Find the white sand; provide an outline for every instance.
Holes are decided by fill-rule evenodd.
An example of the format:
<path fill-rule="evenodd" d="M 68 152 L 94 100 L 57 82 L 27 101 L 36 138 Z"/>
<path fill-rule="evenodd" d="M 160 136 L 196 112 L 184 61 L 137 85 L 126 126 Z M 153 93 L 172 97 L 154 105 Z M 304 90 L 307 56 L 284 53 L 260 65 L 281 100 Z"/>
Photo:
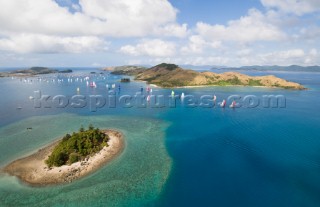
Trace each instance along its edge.
<path fill-rule="evenodd" d="M 4 172 L 17 177 L 23 181 L 32 185 L 46 185 L 71 182 L 76 179 L 78 179 L 91 173 L 95 171 L 114 158 L 121 153 L 124 147 L 124 142 L 123 137 L 121 133 L 113 130 L 104 130 L 104 132 L 108 134 L 110 138 L 108 142 L 108 147 L 104 147 L 101 151 L 83 161 L 74 163 L 71 165 L 66 165 L 59 167 L 54 167 L 49 169 L 45 163 L 45 161 L 51 153 L 53 149 L 59 142 L 59 141 L 52 144 L 40 150 L 36 153 L 27 157 L 17 160 L 11 163 L 4 168 Z"/>

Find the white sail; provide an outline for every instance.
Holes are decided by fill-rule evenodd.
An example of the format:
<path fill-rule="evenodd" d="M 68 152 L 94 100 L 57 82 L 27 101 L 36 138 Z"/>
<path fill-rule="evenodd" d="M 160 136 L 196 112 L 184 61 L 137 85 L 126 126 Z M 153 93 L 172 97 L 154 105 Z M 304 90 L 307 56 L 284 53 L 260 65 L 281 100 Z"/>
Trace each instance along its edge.
<path fill-rule="evenodd" d="M 220 107 L 223 107 L 224 108 L 226 104 L 226 101 L 224 99 L 223 101 L 220 105 Z"/>
<path fill-rule="evenodd" d="M 230 106 L 230 108 L 232 108 L 236 107 L 236 102 L 234 100 Z"/>

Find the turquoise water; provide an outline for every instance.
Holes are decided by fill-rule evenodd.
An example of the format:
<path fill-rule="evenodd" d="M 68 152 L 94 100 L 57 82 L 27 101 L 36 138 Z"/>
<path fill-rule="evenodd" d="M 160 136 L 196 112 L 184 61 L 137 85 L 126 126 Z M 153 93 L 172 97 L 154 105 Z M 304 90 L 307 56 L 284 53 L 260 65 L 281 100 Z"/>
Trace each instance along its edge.
<path fill-rule="evenodd" d="M 58 116 L 33 117 L 2 128 L 0 132 L 1 136 L 0 144 L 1 158 L 1 165 L 24 154 L 30 153 L 51 142 L 55 139 L 62 136 L 66 133 L 77 130 L 79 125 L 87 125 L 91 123 L 100 128 L 111 128 L 119 130 L 124 133 L 126 142 L 126 147 L 123 153 L 114 161 L 95 173 L 71 184 L 52 187 L 45 187 L 39 188 L 26 186 L 13 177 L 3 176 L 0 179 L 0 195 L 1 205 L 6 206 L 18 206 L 22 205 L 33 206 L 99 206 L 103 205 L 129 206 L 133 205 L 138 206 L 144 205 L 149 203 L 156 199 L 162 191 L 171 170 L 171 160 L 166 151 L 163 140 L 164 138 L 164 132 L 168 125 L 161 121 L 149 119 L 139 119 L 122 117 L 104 116 L 95 117 L 89 116 L 85 117 L 67 114 L 62 114 Z M 29 126 L 35 126 L 32 131 L 21 130 Z"/>
<path fill-rule="evenodd" d="M 320 112 L 319 107 L 320 73 L 300 73 L 276 72 L 276 76 L 303 83 L 310 90 L 298 91 L 276 89 L 241 87 L 210 87 L 191 89 L 175 89 L 176 94 L 209 95 L 217 94 L 218 99 L 226 98 L 230 95 L 255 95 L 259 97 L 266 95 L 284 95 L 286 99 L 286 108 L 239 108 L 234 110 L 217 108 L 187 108 L 178 103 L 176 108 L 110 108 L 106 107 L 91 113 L 88 107 L 80 109 L 68 108 L 35 109 L 32 102 L 28 98 L 36 90 L 41 90 L 43 94 L 55 95 L 62 94 L 70 96 L 76 94 L 76 88 L 80 87 L 81 94 L 107 94 L 105 83 L 118 83 L 119 76 L 97 77 L 98 89 L 89 89 L 82 83 L 57 84 L 49 83 L 25 83 L 8 78 L 0 79 L 1 95 L 6 98 L 1 99 L 0 157 L 0 167 L 15 159 L 32 152 L 71 131 L 77 130 L 79 126 L 91 123 L 97 126 L 115 128 L 126 134 L 126 149 L 122 155 L 99 171 L 85 178 L 70 184 L 52 187 L 36 188 L 27 186 L 16 179 L 5 175 L 0 175 L 0 206 L 156 206 L 315 206 L 320 206 Z M 144 83 L 133 82 L 128 84 L 121 84 L 121 94 L 134 94 L 139 91 L 141 86 L 145 87 Z M 154 88 L 154 94 L 170 94 L 171 90 Z M 269 73 L 255 72 L 246 72 L 250 74 L 264 75 Z M 26 127 L 33 127 L 33 131 L 27 131 Z M 88 74 L 89 70 L 78 73 Z M 22 110 L 17 110 L 16 106 L 21 106 Z"/>

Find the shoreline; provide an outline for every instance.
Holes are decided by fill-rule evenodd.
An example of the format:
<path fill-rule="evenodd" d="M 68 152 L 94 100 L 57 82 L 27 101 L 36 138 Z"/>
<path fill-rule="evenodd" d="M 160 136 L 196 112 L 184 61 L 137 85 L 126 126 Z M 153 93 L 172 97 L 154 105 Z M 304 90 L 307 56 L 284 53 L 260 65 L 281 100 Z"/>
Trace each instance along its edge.
<path fill-rule="evenodd" d="M 281 87 L 269 86 L 257 86 L 241 85 L 223 85 L 225 86 L 217 85 L 199 85 L 197 86 L 187 86 L 175 87 L 178 88 L 194 88 L 209 87 L 248 87 L 263 88 L 280 88 L 281 90 Z"/>
<path fill-rule="evenodd" d="M 110 130 L 101 130 L 105 133 L 109 135 L 108 147 L 104 147 L 101 151 L 89 157 L 84 160 L 74 163 L 70 165 L 64 165 L 60 167 L 55 167 L 49 168 L 45 163 L 45 161 L 51 153 L 55 146 L 57 146 L 61 140 L 56 141 L 32 154 L 26 157 L 18 159 L 10 163 L 3 168 L 2 172 L 8 174 L 11 176 L 15 176 L 25 183 L 34 186 L 43 186 L 67 183 L 71 183 L 72 182 L 88 175 L 96 171 L 102 167 L 106 164 L 114 159 L 124 150 L 125 144 L 124 138 L 122 133 L 115 130 L 108 129 Z"/>
<path fill-rule="evenodd" d="M 273 86 L 257 86 L 241 85 L 222 85 L 224 86 L 216 85 L 203 85 L 187 86 L 182 86 L 166 87 L 161 87 L 157 85 L 153 84 L 149 84 L 149 85 L 154 87 L 156 88 L 171 89 L 169 88 L 175 89 L 192 88 L 199 88 L 216 87 L 246 87 L 263 88 L 283 89 L 285 88 Z"/>

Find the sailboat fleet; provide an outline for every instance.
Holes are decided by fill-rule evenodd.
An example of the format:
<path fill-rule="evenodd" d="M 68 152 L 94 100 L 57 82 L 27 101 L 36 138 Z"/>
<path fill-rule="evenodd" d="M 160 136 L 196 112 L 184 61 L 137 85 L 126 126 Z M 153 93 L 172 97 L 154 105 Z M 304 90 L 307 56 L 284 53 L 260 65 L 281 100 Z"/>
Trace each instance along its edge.
<path fill-rule="evenodd" d="M 63 84 L 72 84 L 81 83 L 86 85 L 86 86 L 94 89 L 98 87 L 96 81 L 106 80 L 106 77 L 101 77 L 101 76 L 93 78 L 92 76 L 65 76 L 57 75 L 59 76 L 47 77 L 25 78 L 16 78 L 12 77 L 12 81 L 14 79 L 20 79 L 20 82 L 31 84 L 36 83 L 40 83 Z M 143 93 L 145 92 L 147 94 L 146 99 L 147 103 L 151 101 L 151 96 L 153 92 L 153 88 L 149 86 L 145 87 L 141 86 L 140 92 Z M 225 108 L 227 106 L 227 102 L 224 98 L 222 102 L 218 102 L 218 99 L 216 95 L 213 95 L 212 100 L 214 104 L 213 105 L 213 106 L 217 106 L 221 108 Z M 120 94 L 121 87 L 120 84 L 110 83 L 106 83 L 105 86 L 107 90 L 115 89 L 117 88 Z M 182 101 L 187 98 L 184 92 L 180 93 L 182 94 L 175 97 L 176 93 L 174 90 L 171 90 L 170 96 L 173 98 L 178 97 Z M 237 108 L 238 103 L 237 105 L 236 101 L 232 101 L 229 107 L 234 109 Z M 80 92 L 80 88 L 79 85 L 78 85 L 75 90 L 76 90 L 77 94 L 81 93 Z M 35 98 L 29 95 L 29 99 L 32 100 Z"/>

